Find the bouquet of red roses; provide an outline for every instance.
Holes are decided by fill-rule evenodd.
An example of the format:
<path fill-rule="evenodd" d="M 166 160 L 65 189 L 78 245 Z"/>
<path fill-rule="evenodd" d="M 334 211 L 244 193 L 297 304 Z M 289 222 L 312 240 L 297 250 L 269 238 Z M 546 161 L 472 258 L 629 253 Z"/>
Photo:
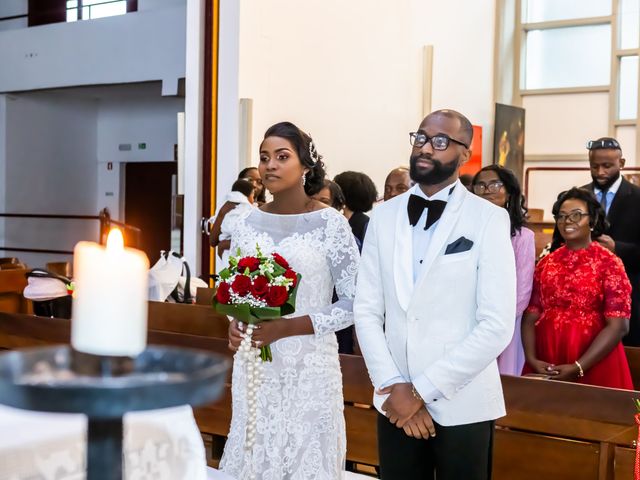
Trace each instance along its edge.
<path fill-rule="evenodd" d="M 260 248 L 256 245 L 256 256 L 243 256 L 238 248 L 237 255 L 229 257 L 229 266 L 219 273 L 219 279 L 216 284 L 217 290 L 213 300 L 213 305 L 217 312 L 233 317 L 250 325 L 254 325 L 268 320 L 282 317 L 295 312 L 295 301 L 297 289 L 301 276 L 290 268 L 289 264 L 282 256 L 275 252 L 269 255 L 262 254 Z M 264 361 L 272 361 L 270 346 L 261 346 L 260 358 Z"/>

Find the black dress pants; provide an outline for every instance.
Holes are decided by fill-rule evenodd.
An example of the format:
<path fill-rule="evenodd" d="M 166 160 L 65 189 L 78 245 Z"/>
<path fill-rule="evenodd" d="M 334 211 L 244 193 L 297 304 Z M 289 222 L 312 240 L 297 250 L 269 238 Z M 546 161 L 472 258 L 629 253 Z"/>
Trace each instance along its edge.
<path fill-rule="evenodd" d="M 457 426 L 444 427 L 435 422 L 436 436 L 427 440 L 413 438 L 406 435 L 403 430 L 390 423 L 386 417 L 378 414 L 378 443 L 380 458 L 380 479 L 388 480 L 490 480 L 494 427 L 494 421 L 489 421 Z"/>

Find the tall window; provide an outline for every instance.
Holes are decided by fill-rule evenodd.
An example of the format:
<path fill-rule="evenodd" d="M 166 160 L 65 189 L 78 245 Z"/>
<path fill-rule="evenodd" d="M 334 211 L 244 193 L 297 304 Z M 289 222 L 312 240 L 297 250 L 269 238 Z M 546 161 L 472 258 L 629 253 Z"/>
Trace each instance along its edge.
<path fill-rule="evenodd" d="M 610 84 L 611 66 L 611 2 L 607 0 L 521 0 L 521 15 L 524 38 L 523 59 L 521 71 L 521 89 L 526 90 L 603 86 Z"/>
<path fill-rule="evenodd" d="M 127 0 L 70 0 L 66 2 L 66 21 L 71 22 L 79 20 L 83 20 L 100 18 L 125 14 L 128 10 L 128 4 Z"/>

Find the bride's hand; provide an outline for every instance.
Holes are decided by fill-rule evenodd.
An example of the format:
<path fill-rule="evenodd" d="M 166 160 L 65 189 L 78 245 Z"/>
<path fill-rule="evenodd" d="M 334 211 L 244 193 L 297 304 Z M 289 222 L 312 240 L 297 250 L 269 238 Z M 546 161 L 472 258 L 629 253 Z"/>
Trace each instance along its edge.
<path fill-rule="evenodd" d="M 252 335 L 252 345 L 258 348 L 269 345 L 282 338 L 287 336 L 284 331 L 285 321 L 282 319 L 276 319 L 272 320 L 266 321 L 255 326 Z"/>
<path fill-rule="evenodd" d="M 233 351 L 237 351 L 243 338 L 244 333 L 244 329 L 240 325 L 237 319 L 233 319 L 229 325 L 228 331 L 229 345 L 229 349 Z"/>

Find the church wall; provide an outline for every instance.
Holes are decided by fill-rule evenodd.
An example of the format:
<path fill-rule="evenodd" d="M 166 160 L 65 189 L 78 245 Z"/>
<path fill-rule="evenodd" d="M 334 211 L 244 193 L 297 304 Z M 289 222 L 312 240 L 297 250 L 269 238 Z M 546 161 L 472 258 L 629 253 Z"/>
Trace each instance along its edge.
<path fill-rule="evenodd" d="M 374 180 L 381 192 L 386 173 L 395 166 L 408 163 L 409 151 L 408 132 L 416 129 L 423 116 L 423 45 L 434 45 L 432 96 L 432 108 L 454 108 L 466 114 L 474 124 L 481 125 L 484 130 L 483 152 L 486 160 L 491 151 L 493 108 L 493 69 L 495 0 L 477 1 L 402 0 L 391 2 L 356 0 L 345 2 L 339 0 L 307 1 L 302 9 L 296 0 L 263 1 L 259 0 L 242 0 L 240 16 L 240 97 L 253 98 L 252 153 L 253 164 L 257 163 L 258 144 L 266 128 L 277 121 L 290 120 L 312 134 L 332 176 L 349 169 L 367 172 Z"/>
<path fill-rule="evenodd" d="M 121 100 L 117 98 L 101 101 L 98 110 L 97 156 L 98 172 L 97 210 L 107 207 L 113 218 L 124 220 L 124 190 L 121 189 L 124 175 L 124 168 L 121 164 L 127 162 L 143 162 L 174 161 L 174 146 L 177 142 L 177 113 L 184 110 L 184 99 L 179 97 L 148 97 L 146 98 Z M 119 144 L 131 144 L 131 151 L 119 151 Z M 139 143 L 145 143 L 145 149 L 139 148 Z M 109 162 L 113 168 L 109 171 Z"/>
<path fill-rule="evenodd" d="M 0 31 L 0 65 L 11 65 L 11 68 L 0 68 L 0 92 L 5 92 L 73 86 L 162 80 L 165 94 L 176 95 L 178 86 L 178 79 L 185 77 L 185 47 L 186 29 L 185 5 L 179 5 L 173 7 L 145 9 L 139 12 L 107 18 L 69 23 L 62 23 L 5 31 Z"/>
<path fill-rule="evenodd" d="M 6 157 L 4 192 L 4 211 L 11 213 L 66 214 L 96 215 L 95 198 L 97 175 L 96 143 L 97 139 L 97 106 L 96 101 L 64 99 L 46 93 L 6 95 L 5 153 Z M 70 250 L 78 239 L 98 239 L 98 222 L 79 220 L 6 219 L 4 240 L 5 246 Z M 45 261 L 66 260 L 64 255 L 48 255 L 5 252 L 19 257 L 30 266 L 44 266 Z"/>

